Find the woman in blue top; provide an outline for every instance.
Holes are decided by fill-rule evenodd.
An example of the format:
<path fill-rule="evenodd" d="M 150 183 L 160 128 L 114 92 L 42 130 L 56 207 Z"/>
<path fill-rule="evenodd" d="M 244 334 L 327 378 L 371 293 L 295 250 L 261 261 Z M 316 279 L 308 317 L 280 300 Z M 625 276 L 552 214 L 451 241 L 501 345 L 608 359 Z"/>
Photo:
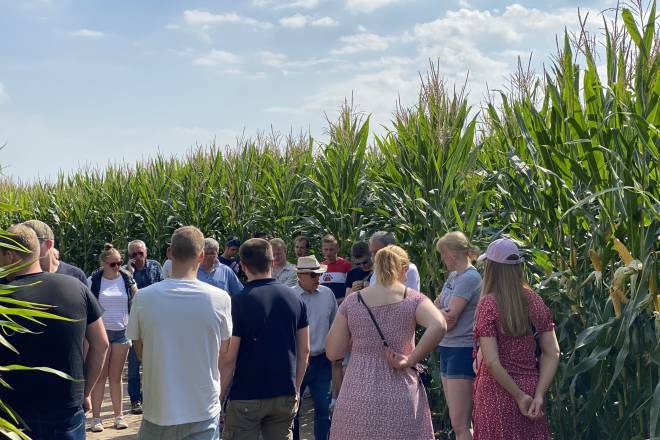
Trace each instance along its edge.
<path fill-rule="evenodd" d="M 437 241 L 437 250 L 441 255 L 441 259 L 449 274 L 440 294 L 435 302 L 447 321 L 448 332 L 439 345 L 440 365 L 443 388 L 449 411 L 452 428 L 457 440 L 471 440 L 472 384 L 475 377 L 472 366 L 472 335 L 476 309 L 480 294 L 481 276 L 471 263 L 471 257 L 476 258 L 480 250 L 471 246 L 468 239 L 462 232 L 454 231 L 446 234 Z"/>

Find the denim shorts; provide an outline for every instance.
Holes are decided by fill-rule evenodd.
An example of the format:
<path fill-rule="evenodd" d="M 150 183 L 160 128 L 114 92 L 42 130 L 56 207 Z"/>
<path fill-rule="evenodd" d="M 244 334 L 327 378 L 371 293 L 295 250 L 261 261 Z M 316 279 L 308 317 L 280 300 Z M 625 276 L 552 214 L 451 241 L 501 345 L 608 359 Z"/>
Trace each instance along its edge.
<path fill-rule="evenodd" d="M 109 341 L 109 343 L 122 344 L 129 344 L 129 341 L 126 336 L 126 330 L 110 330 L 106 329 L 106 333 Z"/>
<path fill-rule="evenodd" d="M 472 347 L 449 347 L 439 346 L 437 350 L 439 354 L 440 360 L 441 377 L 447 379 L 460 379 L 473 380 L 475 376 L 473 369 Z"/>

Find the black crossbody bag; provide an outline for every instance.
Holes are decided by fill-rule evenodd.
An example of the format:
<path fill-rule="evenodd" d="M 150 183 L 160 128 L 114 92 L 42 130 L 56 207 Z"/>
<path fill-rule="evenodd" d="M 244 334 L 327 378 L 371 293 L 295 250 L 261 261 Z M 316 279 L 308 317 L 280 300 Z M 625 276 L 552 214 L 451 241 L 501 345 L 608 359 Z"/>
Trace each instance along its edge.
<path fill-rule="evenodd" d="M 419 379 L 419 383 L 426 387 L 430 386 L 432 377 L 427 367 L 420 363 L 418 363 L 414 366 L 410 367 L 417 375 Z M 370 308 L 366 303 L 363 298 L 360 291 L 357 292 L 358 301 L 363 304 L 367 311 L 382 341 L 384 347 L 389 347 L 384 335 Z M 404 300 L 406 297 L 408 288 L 406 287 L 404 294 Z"/>

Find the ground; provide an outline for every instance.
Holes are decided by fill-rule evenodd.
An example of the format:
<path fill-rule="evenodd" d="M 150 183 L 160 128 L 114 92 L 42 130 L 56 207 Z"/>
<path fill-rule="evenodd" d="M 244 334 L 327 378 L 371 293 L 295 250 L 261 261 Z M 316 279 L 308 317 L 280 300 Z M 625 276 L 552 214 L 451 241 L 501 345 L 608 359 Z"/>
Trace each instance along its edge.
<path fill-rule="evenodd" d="M 101 412 L 101 416 L 105 430 L 100 433 L 87 432 L 87 439 L 92 440 L 107 440 L 111 439 L 132 440 L 137 439 L 137 434 L 141 421 L 142 416 L 130 414 L 130 403 L 126 387 L 126 381 L 124 381 L 124 397 L 123 402 L 125 418 L 130 428 L 122 430 L 118 430 L 113 427 L 113 421 L 112 408 L 107 386 L 103 404 Z M 308 398 L 303 401 L 303 405 L 301 417 L 301 440 L 313 440 L 313 410 L 311 398 Z M 88 414 L 88 420 L 92 415 Z"/>

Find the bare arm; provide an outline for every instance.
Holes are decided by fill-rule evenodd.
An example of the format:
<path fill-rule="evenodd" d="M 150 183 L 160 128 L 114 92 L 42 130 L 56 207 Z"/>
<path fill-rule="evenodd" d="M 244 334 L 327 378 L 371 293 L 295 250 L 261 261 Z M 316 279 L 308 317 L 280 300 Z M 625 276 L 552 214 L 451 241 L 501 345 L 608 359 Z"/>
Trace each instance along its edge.
<path fill-rule="evenodd" d="M 343 358 L 347 351 L 350 340 L 350 333 L 346 318 L 342 313 L 337 313 L 336 317 L 332 324 L 326 339 L 326 357 L 331 361 L 335 361 Z"/>
<path fill-rule="evenodd" d="M 540 333 L 540 344 L 542 353 L 539 362 L 540 366 L 539 373 L 539 378 L 532 403 L 527 414 L 530 418 L 535 418 L 539 417 L 543 414 L 542 410 L 544 402 L 544 396 L 556 373 L 559 363 L 560 351 L 555 332 L 553 330 Z"/>
<path fill-rule="evenodd" d="M 468 303 L 468 300 L 462 297 L 456 296 L 452 296 L 447 308 L 440 310 L 444 317 L 447 322 L 447 332 L 453 329 Z"/>
<path fill-rule="evenodd" d="M 92 389 L 96 383 L 100 375 L 105 359 L 106 354 L 109 346 L 107 335 L 101 318 L 87 325 L 85 336 L 89 344 L 85 365 L 85 379 L 84 394 L 85 398 L 89 397 Z"/>
<path fill-rule="evenodd" d="M 422 360 L 430 352 L 434 349 L 446 333 L 447 324 L 444 318 L 438 309 L 428 298 L 426 298 L 416 307 L 416 322 L 426 329 L 415 348 L 408 356 L 400 354 L 389 347 L 385 349 L 385 356 L 388 363 L 392 368 L 399 369 L 413 367 Z"/>
<path fill-rule="evenodd" d="M 409 366 L 413 366 L 422 360 L 427 354 L 435 349 L 446 333 L 447 329 L 447 322 L 439 311 L 427 297 L 417 306 L 415 317 L 418 324 L 426 329 L 413 351 L 408 357 Z"/>
<path fill-rule="evenodd" d="M 233 379 L 239 347 L 240 347 L 241 338 L 232 336 L 229 340 L 222 341 L 221 344 L 219 356 L 219 367 L 221 379 L 221 391 L 220 395 L 222 403 L 225 400 L 229 392 Z"/>
<path fill-rule="evenodd" d="M 297 331 L 296 338 L 297 345 L 296 354 L 297 359 L 296 368 L 296 391 L 299 395 L 302 383 L 307 367 L 310 350 L 309 327 L 307 326 Z"/>

